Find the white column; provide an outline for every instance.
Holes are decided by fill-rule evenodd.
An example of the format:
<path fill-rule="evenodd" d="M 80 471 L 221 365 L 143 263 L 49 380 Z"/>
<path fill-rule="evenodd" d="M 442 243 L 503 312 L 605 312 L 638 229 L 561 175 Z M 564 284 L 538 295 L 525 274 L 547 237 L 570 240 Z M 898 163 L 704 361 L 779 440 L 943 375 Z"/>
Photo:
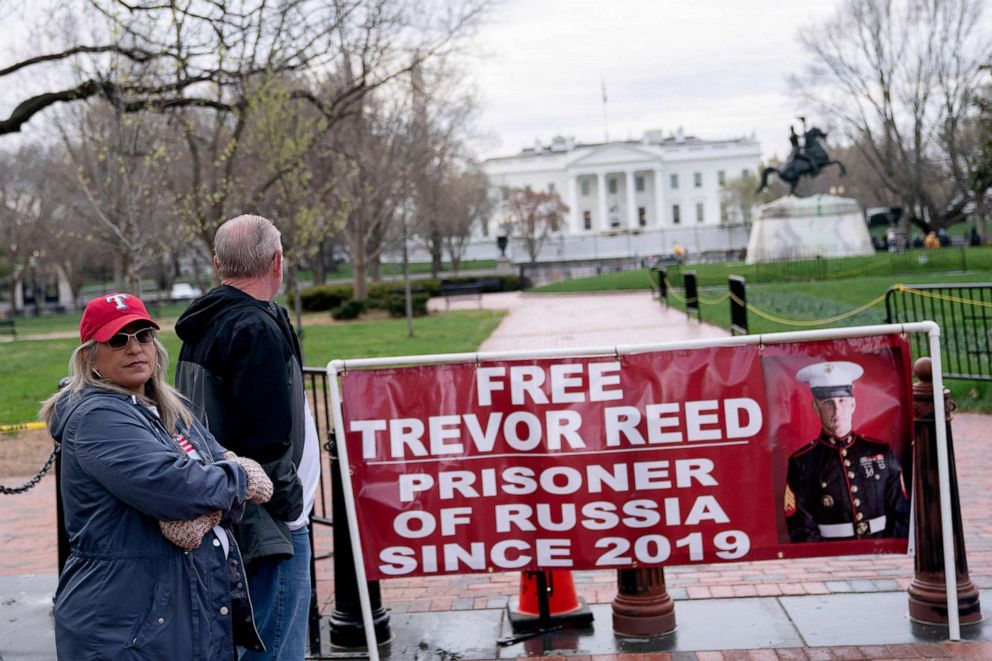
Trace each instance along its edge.
<path fill-rule="evenodd" d="M 566 202 L 570 206 L 571 230 L 571 234 L 577 234 L 582 231 L 581 216 L 579 206 L 579 198 L 577 194 L 577 176 L 571 174 L 567 174 L 568 180 L 568 188 L 567 192 L 568 198 Z"/>
<path fill-rule="evenodd" d="M 607 197 L 606 172 L 598 172 L 596 175 L 597 180 L 598 200 L 597 198 L 599 212 L 597 220 L 593 223 L 593 227 L 597 232 L 601 232 L 609 228 Z"/>
<path fill-rule="evenodd" d="M 655 211 L 654 225 L 660 227 L 664 225 L 665 211 L 663 188 L 663 170 L 659 167 L 653 170 L 654 176 L 654 203 Z"/>
<path fill-rule="evenodd" d="M 625 172 L 627 205 L 627 227 L 630 229 L 638 227 L 638 221 L 635 190 L 634 171 L 630 170 Z"/>

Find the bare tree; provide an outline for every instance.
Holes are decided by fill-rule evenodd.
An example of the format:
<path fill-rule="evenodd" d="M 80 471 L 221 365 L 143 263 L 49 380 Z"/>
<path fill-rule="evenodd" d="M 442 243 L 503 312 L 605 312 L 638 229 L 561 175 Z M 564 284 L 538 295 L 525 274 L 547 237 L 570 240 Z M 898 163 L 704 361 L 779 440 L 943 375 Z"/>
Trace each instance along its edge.
<path fill-rule="evenodd" d="M 0 179 L 0 263 L 12 309 L 19 311 L 19 294 L 31 289 L 35 294 L 51 289 L 54 282 L 59 288 L 67 284 L 72 301 L 78 301 L 84 281 L 100 270 L 108 251 L 97 242 L 93 229 L 84 214 L 84 201 L 78 192 L 74 169 L 61 145 L 26 144 L 13 154 L 0 156 L 0 170 L 5 174 Z M 35 296 L 36 307 L 40 312 L 42 300 Z"/>
<path fill-rule="evenodd" d="M 465 188 L 470 179 L 463 179 L 470 169 L 475 169 L 466 153 L 464 139 L 478 106 L 474 96 L 460 85 L 459 72 L 445 61 L 432 69 L 417 67 L 411 73 L 411 99 L 412 109 L 410 135 L 411 182 L 414 200 L 414 230 L 431 256 L 432 277 L 437 277 L 442 269 L 444 253 L 455 250 L 459 261 L 471 228 L 467 226 L 478 219 L 465 216 L 473 211 L 464 205 L 469 201 L 457 199 L 469 193 Z"/>
<path fill-rule="evenodd" d="M 544 242 L 555 232 L 564 226 L 569 208 L 561 199 L 557 192 L 534 191 L 529 188 L 506 187 L 502 188 L 503 206 L 511 224 L 513 236 L 523 241 L 526 247 L 531 263 L 536 262 Z"/>
<path fill-rule="evenodd" d="M 980 64 L 988 59 L 992 43 L 981 21 L 982 7 L 980 0 L 846 0 L 831 20 L 802 29 L 798 38 L 811 57 L 804 76 L 792 79 L 806 101 L 841 128 L 878 177 L 889 206 L 903 206 L 906 217 L 926 229 L 943 226 L 962 220 L 973 197 L 967 182 L 974 150 L 962 128 L 970 112 Z"/>
<path fill-rule="evenodd" d="M 78 205 L 81 215 L 89 221 L 91 234 L 108 249 L 106 255 L 114 264 L 119 288 L 139 294 L 142 290 L 142 274 L 166 250 L 175 244 L 171 236 L 172 223 L 167 211 L 167 199 L 160 183 L 168 155 L 160 139 L 163 122 L 155 116 L 124 114 L 104 103 L 76 108 L 69 121 L 60 123 L 64 149 L 70 161 L 77 194 L 86 202 Z"/>
<path fill-rule="evenodd" d="M 988 240 L 987 224 L 992 210 L 992 79 L 987 81 L 976 95 L 975 101 L 978 111 L 974 126 L 977 146 L 970 182 L 976 201 L 976 215 L 979 220 L 977 224 L 982 238 Z M 992 78 L 992 60 L 982 68 Z"/>
<path fill-rule="evenodd" d="M 444 212 L 445 224 L 442 231 L 444 236 L 444 246 L 453 270 L 457 273 L 460 268 L 460 264 L 476 227 L 490 214 L 493 206 L 489 193 L 488 177 L 478 168 L 473 167 L 448 180 L 448 205 Z"/>

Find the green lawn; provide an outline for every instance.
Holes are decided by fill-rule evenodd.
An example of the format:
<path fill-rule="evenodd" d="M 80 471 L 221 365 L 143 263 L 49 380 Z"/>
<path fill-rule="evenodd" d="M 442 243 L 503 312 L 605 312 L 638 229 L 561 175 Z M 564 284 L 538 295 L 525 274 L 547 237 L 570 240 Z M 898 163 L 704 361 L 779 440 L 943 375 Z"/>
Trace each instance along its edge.
<path fill-rule="evenodd" d="M 308 366 L 324 367 L 331 359 L 474 351 L 493 331 L 503 316 L 504 312 L 481 310 L 448 312 L 414 319 L 415 337 L 407 338 L 406 321 L 402 319 L 327 325 L 304 325 L 305 337 L 304 345 L 305 361 Z M 0 343 L 0 424 L 13 424 L 35 420 L 40 402 L 55 391 L 59 379 L 66 375 L 69 356 L 78 343 L 75 339 L 59 340 L 22 340 Z M 172 359 L 178 356 L 180 342 L 172 331 L 164 331 L 160 336 Z M 66 329 L 68 315 L 61 315 L 65 320 L 60 329 Z M 171 383 L 174 366 L 169 367 L 169 379 Z"/>

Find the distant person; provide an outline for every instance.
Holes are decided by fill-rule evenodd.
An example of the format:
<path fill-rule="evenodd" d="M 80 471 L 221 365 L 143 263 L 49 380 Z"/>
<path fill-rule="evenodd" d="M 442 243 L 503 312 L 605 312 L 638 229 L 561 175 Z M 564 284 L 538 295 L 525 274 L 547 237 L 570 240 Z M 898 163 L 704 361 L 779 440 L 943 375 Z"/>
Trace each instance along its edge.
<path fill-rule="evenodd" d="M 897 236 L 896 232 L 894 228 L 890 227 L 886 234 L 886 240 L 889 253 L 890 252 L 896 252 L 898 249 L 897 240 Z"/>
<path fill-rule="evenodd" d="M 69 384 L 44 403 L 40 415 L 62 446 L 61 488 L 70 553 L 58 583 L 54 608 L 56 651 L 59 659 L 233 659 L 235 644 L 262 650 L 254 625 L 240 553 L 228 525 L 239 518 L 247 502 L 262 504 L 272 495 L 272 484 L 258 463 L 227 452 L 188 410 L 180 396 L 164 380 L 168 354 L 156 336 L 158 328 L 137 296 L 116 292 L 89 301 L 80 321 L 80 345 L 71 355 Z"/>
<path fill-rule="evenodd" d="M 308 522 L 319 479 L 319 451 L 316 430 L 305 399 L 300 346 L 285 309 L 273 302 L 282 284 L 283 254 L 279 231 L 267 218 L 244 214 L 223 223 L 214 236 L 214 264 L 222 284 L 192 303 L 175 324 L 182 345 L 175 380 L 180 390 L 205 410 L 210 430 L 223 445 L 260 462 L 275 486 L 273 497 L 266 505 L 249 505 L 235 531 L 243 549 L 258 628 L 267 649 L 265 654 L 248 651 L 240 659 L 304 659 L 310 597 L 310 548 Z"/>
<path fill-rule="evenodd" d="M 978 232 L 977 227 L 973 226 L 971 229 L 969 239 L 969 246 L 981 246 L 981 240 Z"/>
<path fill-rule="evenodd" d="M 942 227 L 937 229 L 937 236 L 939 243 L 941 247 L 946 247 L 950 245 L 950 238 L 945 228 Z"/>
<path fill-rule="evenodd" d="M 930 231 L 927 235 L 924 244 L 924 248 L 931 249 L 938 249 L 942 246 L 940 240 L 937 235 L 934 231 Z"/>
<path fill-rule="evenodd" d="M 676 242 L 673 247 L 673 254 L 676 260 L 681 263 L 685 258 L 686 254 L 686 250 L 680 243 Z"/>
<path fill-rule="evenodd" d="M 828 361 L 805 366 L 796 373 L 796 379 L 811 387 L 812 407 L 819 419 L 821 428 L 819 435 L 789 457 L 784 507 L 787 526 L 791 542 L 837 541 L 886 537 L 907 538 L 909 522 L 909 504 L 899 463 L 887 444 L 858 434 L 852 426 L 856 402 L 853 393 L 853 382 L 862 376 L 864 371 L 860 365 L 846 361 Z"/>

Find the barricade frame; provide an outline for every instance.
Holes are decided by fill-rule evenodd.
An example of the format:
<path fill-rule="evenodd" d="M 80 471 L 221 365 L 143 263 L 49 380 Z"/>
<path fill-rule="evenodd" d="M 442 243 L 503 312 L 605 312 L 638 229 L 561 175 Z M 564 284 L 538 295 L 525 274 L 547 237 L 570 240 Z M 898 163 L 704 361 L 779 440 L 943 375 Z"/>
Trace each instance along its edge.
<path fill-rule="evenodd" d="M 497 361 L 579 357 L 620 356 L 648 352 L 756 345 L 767 345 L 820 340 L 843 339 L 892 334 L 924 333 L 928 335 L 932 365 L 935 420 L 943 420 L 945 416 L 940 340 L 940 327 L 932 320 L 911 323 L 877 325 L 700 339 L 660 343 L 564 349 L 440 354 L 347 360 L 335 359 L 327 364 L 327 373 L 331 391 L 331 404 L 337 437 L 341 440 L 338 447 L 347 521 L 349 527 L 368 653 L 370 661 L 378 661 L 379 657 L 374 625 L 353 487 L 349 473 L 350 467 L 344 427 L 341 391 L 338 376 L 350 370 L 370 370 L 386 368 Z M 950 507 L 949 458 L 945 425 L 937 424 L 936 430 L 942 545 L 944 557 L 948 614 L 948 639 L 954 641 L 961 640 L 957 590 L 952 517 Z"/>

